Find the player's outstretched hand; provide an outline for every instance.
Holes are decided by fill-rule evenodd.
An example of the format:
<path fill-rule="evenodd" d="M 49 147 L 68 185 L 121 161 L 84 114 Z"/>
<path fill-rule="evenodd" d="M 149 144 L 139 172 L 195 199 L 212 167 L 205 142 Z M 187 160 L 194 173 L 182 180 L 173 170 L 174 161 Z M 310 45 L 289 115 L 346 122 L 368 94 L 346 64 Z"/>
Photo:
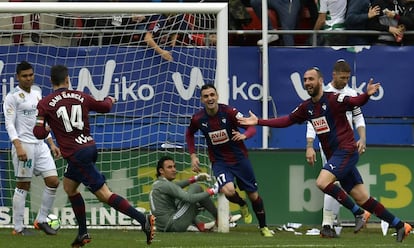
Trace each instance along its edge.
<path fill-rule="evenodd" d="M 367 88 L 367 94 L 370 96 L 376 93 L 380 87 L 380 83 L 372 83 L 375 81 L 371 78 L 368 83 Z"/>
<path fill-rule="evenodd" d="M 238 120 L 239 124 L 244 125 L 252 126 L 253 125 L 257 125 L 258 121 L 258 117 L 251 111 L 249 111 L 250 116 L 248 117 L 238 117 Z"/>
<path fill-rule="evenodd" d="M 196 181 L 211 181 L 211 176 L 209 174 L 205 173 L 199 173 L 199 174 L 195 176 Z"/>

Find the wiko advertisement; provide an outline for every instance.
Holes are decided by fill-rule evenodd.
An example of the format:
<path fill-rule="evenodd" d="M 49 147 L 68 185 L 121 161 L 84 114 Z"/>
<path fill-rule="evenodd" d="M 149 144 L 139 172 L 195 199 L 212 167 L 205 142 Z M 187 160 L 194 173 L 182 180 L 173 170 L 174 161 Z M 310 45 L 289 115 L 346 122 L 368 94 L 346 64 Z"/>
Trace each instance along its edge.
<path fill-rule="evenodd" d="M 35 65 L 36 82 L 43 90 L 44 95 L 50 93 L 49 71 L 51 66 L 63 63 L 69 68 L 72 88 L 90 93 L 99 100 L 110 94 L 118 100 L 108 119 L 97 117 L 96 133 L 94 137 L 99 147 L 120 149 L 139 148 L 166 139 L 156 126 L 167 118 L 177 118 L 181 125 L 162 125 L 172 135 L 176 134 L 182 138 L 185 131 L 185 126 L 194 111 L 194 106 L 202 107 L 199 101 L 199 88 L 205 83 L 214 83 L 215 62 L 211 59 L 215 52 L 215 48 L 174 48 L 174 63 L 166 62 L 147 49 L 140 47 L 78 47 L 58 48 L 39 46 L 19 46 L 7 47 L 1 46 L 0 51 L 0 67 L 1 99 L 15 86 L 15 65 L 24 59 Z M 411 73 L 414 62 L 414 47 L 390 47 L 382 46 L 337 49 L 327 48 L 297 48 L 269 47 L 269 117 L 279 116 L 289 114 L 299 103 L 308 98 L 306 91 L 303 89 L 302 78 L 306 69 L 316 66 L 324 73 L 325 83 L 330 82 L 333 64 L 339 59 L 345 59 L 353 68 L 350 86 L 361 92 L 365 91 L 367 83 L 371 77 L 376 82 L 381 82 L 381 90 L 361 109 L 368 120 L 367 144 L 393 145 L 398 144 L 413 145 L 412 122 L 414 115 L 414 84 Z M 236 107 L 246 115 L 250 109 L 261 117 L 263 97 L 261 54 L 259 47 L 230 47 L 229 52 L 229 74 L 228 81 L 215 83 L 229 85 L 229 104 Z M 297 125 L 284 129 L 272 129 L 269 138 L 269 148 L 288 148 L 303 149 L 305 145 L 305 125 Z M 9 188 L 9 169 L 10 142 L 4 126 L 3 108 L 0 112 L 0 189 Z M 10 192 L 0 190 L 0 206 L 6 206 L 0 213 L 0 218 L 9 223 Z M 258 126 L 256 135 L 247 141 L 249 149 L 262 147 L 261 135 L 262 129 Z M 285 207 L 288 214 L 295 211 L 300 215 L 310 212 L 315 213 L 321 209 L 319 205 L 297 210 L 290 209 L 297 203 Z M 130 125 L 142 125 L 141 133 L 134 133 Z M 281 165 L 279 161 L 272 161 L 285 169 L 292 165 L 289 161 Z M 289 181 L 298 182 L 297 173 L 291 173 L 292 177 Z M 126 137 L 139 137 L 133 142 L 124 142 Z M 296 157 L 302 161 L 302 151 L 288 158 Z M 186 56 L 185 50 L 189 51 L 199 56 Z M 411 201 L 403 206 L 391 205 L 396 208 L 406 208 Z M 150 124 L 146 119 L 159 120 L 154 124 Z M 270 223 L 277 223 L 277 216 L 271 218 Z M 287 196 L 279 201 L 290 202 Z M 287 177 L 285 173 L 281 175 L 281 182 Z M 288 186 L 290 191 L 299 189 Z M 309 204 L 300 199 L 305 207 Z M 133 122 L 141 118 L 143 122 Z M 168 102 L 174 104 L 162 104 Z"/>
<path fill-rule="evenodd" d="M 111 95 L 116 97 L 118 101 L 112 111 L 117 118 L 135 118 L 139 117 L 164 118 L 163 113 L 167 112 L 177 118 L 189 118 L 194 112 L 194 108 L 182 108 L 182 106 L 199 106 L 199 88 L 206 83 L 214 83 L 214 48 L 179 48 L 175 48 L 175 61 L 171 63 L 164 61 L 143 47 L 71 47 L 58 49 L 50 47 L 17 47 L 0 47 L 0 66 L 1 94 L 3 100 L 9 89 L 18 84 L 14 80 L 16 64 L 23 59 L 35 64 L 36 84 L 42 87 L 44 96 L 50 92 L 49 70 L 52 65 L 63 63 L 69 67 L 72 88 L 88 92 L 98 99 Z M 410 66 L 414 64 L 413 47 L 395 47 L 379 46 L 336 49 L 328 48 L 288 48 L 270 47 L 269 52 L 269 118 L 288 114 L 302 101 L 309 97 L 302 85 L 303 72 L 310 67 L 317 66 L 324 73 L 325 83 L 330 82 L 333 64 L 339 59 L 345 59 L 353 68 L 350 85 L 360 93 L 365 91 L 367 83 L 371 77 L 376 82 L 381 82 L 381 88 L 362 109 L 365 117 L 380 119 L 414 117 L 414 92 Z M 218 82 L 229 86 L 229 104 L 236 107 L 246 115 L 250 109 L 260 117 L 262 113 L 262 92 L 261 51 L 256 47 L 230 47 L 229 52 L 229 77 L 227 82 Z M 269 141 L 269 147 L 288 148 L 303 148 L 304 127 L 297 125 L 281 130 L 274 129 Z M 397 142 L 367 139 L 374 144 L 410 144 L 411 140 L 403 137 L 412 137 L 408 123 L 403 123 L 396 135 L 391 131 L 378 130 Z M 261 128 L 258 128 L 258 134 L 247 142 L 250 148 L 261 148 Z M 105 127 L 122 132 L 128 132 L 121 123 L 114 122 L 112 126 Z M 1 140 L 8 140 L 4 125 L 0 125 Z M 0 142 L 0 149 L 6 149 L 11 146 L 6 142 Z M 123 144 L 120 139 L 119 148 L 128 148 L 129 144 Z M 190 53 L 198 56 L 185 56 L 187 49 Z M 162 103 L 166 101 L 175 103 L 171 106 Z M 103 143 L 96 136 L 97 144 Z M 148 132 L 154 131 L 148 126 Z"/>
<path fill-rule="evenodd" d="M 303 73 L 309 68 L 315 66 L 319 68 L 324 75 L 325 83 L 330 83 L 333 65 L 338 59 L 345 59 L 351 66 L 353 70 L 350 85 L 359 92 L 365 91 L 367 83 L 371 77 L 376 82 L 381 82 L 381 88 L 378 94 L 374 95 L 371 100 L 363 109 L 365 116 L 372 117 L 403 117 L 414 116 L 414 110 L 413 106 L 414 100 L 414 91 L 409 89 L 413 87 L 414 79 L 410 76 L 414 59 L 412 55 L 414 47 L 401 47 L 379 46 L 375 47 L 362 47 L 346 49 L 318 48 L 269 48 L 269 71 L 270 97 L 274 101 L 278 115 L 284 115 L 289 113 L 303 100 L 309 98 L 303 87 Z M 252 109 L 260 114 L 261 100 L 260 86 L 262 79 L 261 71 L 260 52 L 257 47 L 242 47 L 229 49 L 230 65 L 230 102 L 243 110 Z"/>

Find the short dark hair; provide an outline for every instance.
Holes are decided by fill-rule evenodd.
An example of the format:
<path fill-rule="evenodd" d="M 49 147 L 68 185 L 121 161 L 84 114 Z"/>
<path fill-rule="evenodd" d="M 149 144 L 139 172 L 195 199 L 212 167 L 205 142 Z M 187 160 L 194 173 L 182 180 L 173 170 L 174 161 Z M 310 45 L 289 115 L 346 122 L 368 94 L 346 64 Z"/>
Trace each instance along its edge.
<path fill-rule="evenodd" d="M 17 65 L 16 70 L 16 74 L 20 74 L 21 71 L 26 70 L 33 69 L 32 65 L 28 62 L 26 61 L 22 61 Z"/>
<path fill-rule="evenodd" d="M 216 87 L 212 84 L 206 84 L 202 86 L 200 92 L 202 92 L 204 90 L 211 88 L 215 90 L 217 93 L 217 91 Z"/>
<path fill-rule="evenodd" d="M 343 59 L 339 59 L 339 61 L 338 59 L 334 65 L 333 71 L 336 72 L 345 72 L 349 73 L 351 72 L 351 68 L 349 64 Z"/>
<path fill-rule="evenodd" d="M 56 65 L 51 68 L 50 75 L 51 81 L 53 85 L 57 86 L 63 83 L 68 75 L 68 69 L 66 66 L 62 65 Z"/>
<path fill-rule="evenodd" d="M 164 166 L 164 162 L 168 160 L 174 161 L 174 160 L 171 156 L 165 155 L 167 156 L 162 156 L 158 161 L 156 171 L 156 177 L 158 177 L 162 174 L 158 171 Z"/>

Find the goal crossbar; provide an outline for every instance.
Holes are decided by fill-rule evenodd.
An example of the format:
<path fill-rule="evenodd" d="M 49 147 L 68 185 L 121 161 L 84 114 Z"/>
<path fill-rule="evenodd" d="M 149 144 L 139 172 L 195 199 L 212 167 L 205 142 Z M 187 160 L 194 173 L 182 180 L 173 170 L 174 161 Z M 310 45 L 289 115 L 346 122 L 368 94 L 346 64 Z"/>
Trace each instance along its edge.
<path fill-rule="evenodd" d="M 154 13 L 154 9 L 159 13 L 174 13 L 178 11 L 182 13 L 219 13 L 220 11 L 227 10 L 227 3 L 158 3 L 154 2 L 150 3 L 143 3 L 111 2 L 34 2 L 0 2 L 0 13 L 30 13 L 34 12 L 49 13 L 66 13 L 70 12 L 79 13 L 104 13 Z"/>

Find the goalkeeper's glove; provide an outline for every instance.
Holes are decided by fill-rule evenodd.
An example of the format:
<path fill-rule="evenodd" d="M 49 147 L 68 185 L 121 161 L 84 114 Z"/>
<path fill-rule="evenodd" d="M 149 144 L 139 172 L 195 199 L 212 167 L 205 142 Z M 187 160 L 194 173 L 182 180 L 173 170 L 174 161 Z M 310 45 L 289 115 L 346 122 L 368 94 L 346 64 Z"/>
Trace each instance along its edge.
<path fill-rule="evenodd" d="M 219 190 L 219 185 L 217 181 L 213 186 L 213 187 L 207 189 L 206 192 L 210 194 L 208 195 L 213 195 L 218 194 Z"/>
<path fill-rule="evenodd" d="M 190 177 L 189 180 L 190 183 L 195 183 L 197 181 L 211 181 L 211 176 L 209 174 L 205 173 L 199 173 L 198 175 Z"/>
<path fill-rule="evenodd" d="M 205 173 L 199 173 L 199 174 L 195 176 L 196 181 L 211 181 L 211 176 L 209 174 Z"/>

